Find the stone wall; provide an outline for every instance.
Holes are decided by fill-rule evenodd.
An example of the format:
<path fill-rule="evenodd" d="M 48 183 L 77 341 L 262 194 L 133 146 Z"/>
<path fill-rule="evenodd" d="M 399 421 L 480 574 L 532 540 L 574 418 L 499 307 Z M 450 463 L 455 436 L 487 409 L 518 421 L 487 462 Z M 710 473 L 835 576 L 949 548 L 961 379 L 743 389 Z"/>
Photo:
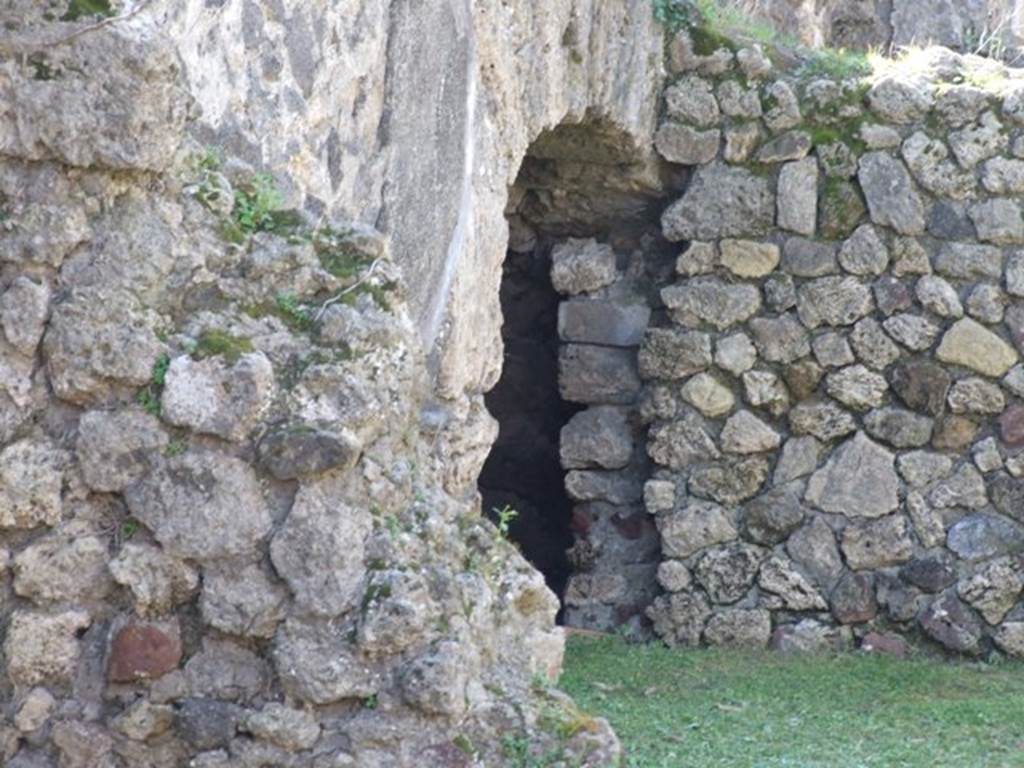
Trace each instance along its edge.
<path fill-rule="evenodd" d="M 619 746 L 605 723 L 584 716 L 545 682 L 558 676 L 564 638 L 553 622 L 559 606 L 540 576 L 482 516 L 472 487 L 494 424 L 476 404 L 462 403 L 475 432 L 435 401 L 422 343 L 411 318 L 408 293 L 387 236 L 334 208 L 295 209 L 308 179 L 262 163 L 264 149 L 235 150 L 230 130 L 212 147 L 194 95 L 247 98 L 237 80 L 200 89 L 195 57 L 183 72 L 181 38 L 169 37 L 156 3 L 134 17 L 106 23 L 54 19 L 47 6 L 26 2 L 4 7 L 0 57 L 0 760 L 12 768 L 95 766 L 300 767 L 493 766 L 509 760 L 508 739 L 536 754 L 590 766 L 615 764 Z M 258 66 L 271 84 L 280 61 L 237 59 L 234 64 Z M 273 113 L 254 90 L 248 115 Z M 308 51 L 301 40 L 288 47 L 293 60 Z"/>
<path fill-rule="evenodd" d="M 661 216 L 664 235 L 682 244 L 674 280 L 662 288 L 660 307 L 638 353 L 649 454 L 657 466 L 643 496 L 661 534 L 663 558 L 657 576 L 665 592 L 648 611 L 658 635 L 673 645 L 736 643 L 788 647 L 849 642 L 891 631 L 925 638 L 952 652 L 977 655 L 993 647 L 1014 655 L 1024 654 L 1024 428 L 1024 248 L 1024 220 L 1018 195 L 1024 192 L 1024 78 L 991 62 L 936 49 L 860 82 L 796 79 L 777 73 L 757 48 L 695 51 L 684 31 L 670 46 L 672 75 L 655 144 L 666 160 L 695 167 L 691 182 Z"/>

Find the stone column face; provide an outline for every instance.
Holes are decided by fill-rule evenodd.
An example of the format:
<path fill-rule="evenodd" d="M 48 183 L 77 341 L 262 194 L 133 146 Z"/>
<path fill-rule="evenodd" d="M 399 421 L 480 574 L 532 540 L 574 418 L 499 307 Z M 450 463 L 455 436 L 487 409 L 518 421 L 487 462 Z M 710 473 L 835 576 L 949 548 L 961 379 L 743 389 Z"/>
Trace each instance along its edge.
<path fill-rule="evenodd" d="M 560 449 L 568 494 L 574 505 L 572 521 L 575 540 L 568 554 L 572 571 L 563 598 L 565 624 L 604 631 L 623 629 L 636 633 L 642 632 L 642 610 L 654 597 L 659 539 L 652 520 L 642 507 L 643 485 L 649 471 L 640 413 L 641 389 L 638 356 L 651 316 L 643 285 L 634 270 L 619 271 L 614 248 L 593 239 L 570 239 L 555 245 L 552 251 L 552 283 L 564 297 L 559 308 L 560 367 L 559 384 L 563 399 L 586 406 L 562 428 Z M 644 262 L 642 252 L 633 253 L 634 264 Z"/>

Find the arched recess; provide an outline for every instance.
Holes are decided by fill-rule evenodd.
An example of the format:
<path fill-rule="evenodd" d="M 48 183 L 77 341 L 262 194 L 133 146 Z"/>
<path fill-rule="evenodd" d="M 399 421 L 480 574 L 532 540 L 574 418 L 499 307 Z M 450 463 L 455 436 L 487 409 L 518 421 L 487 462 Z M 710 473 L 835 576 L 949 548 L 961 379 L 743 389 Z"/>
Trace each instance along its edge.
<path fill-rule="evenodd" d="M 659 220 L 666 190 L 680 187 L 676 172 L 638 148 L 615 126 L 592 115 L 580 123 L 564 124 L 543 133 L 531 144 L 510 192 L 506 214 L 511 234 L 500 287 L 505 351 L 501 379 L 486 396 L 487 408 L 500 424 L 499 436 L 478 479 L 485 512 L 497 519 L 497 510 L 514 509 L 518 514 L 508 533 L 563 601 L 562 622 L 605 631 L 630 622 L 639 628 L 643 610 L 656 593 L 655 573 L 659 549 L 658 535 L 642 507 L 642 488 L 649 472 L 639 414 L 640 392 L 635 350 L 658 300 L 654 288 L 672 268 L 676 250 L 661 238 Z M 599 284 L 552 278 L 552 259 L 597 259 L 606 271 Z"/>

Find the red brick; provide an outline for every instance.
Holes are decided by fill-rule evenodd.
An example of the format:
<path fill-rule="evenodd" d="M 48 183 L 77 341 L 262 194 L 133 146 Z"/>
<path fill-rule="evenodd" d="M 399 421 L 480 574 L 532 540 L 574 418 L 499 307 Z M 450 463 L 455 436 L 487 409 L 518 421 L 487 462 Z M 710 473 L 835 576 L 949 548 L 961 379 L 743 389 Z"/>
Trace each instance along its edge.
<path fill-rule="evenodd" d="M 180 637 L 176 628 L 137 622 L 133 622 L 120 629 L 114 637 L 111 646 L 108 678 L 114 682 L 134 682 L 140 680 L 157 678 L 176 668 L 181 660 L 182 652 Z"/>

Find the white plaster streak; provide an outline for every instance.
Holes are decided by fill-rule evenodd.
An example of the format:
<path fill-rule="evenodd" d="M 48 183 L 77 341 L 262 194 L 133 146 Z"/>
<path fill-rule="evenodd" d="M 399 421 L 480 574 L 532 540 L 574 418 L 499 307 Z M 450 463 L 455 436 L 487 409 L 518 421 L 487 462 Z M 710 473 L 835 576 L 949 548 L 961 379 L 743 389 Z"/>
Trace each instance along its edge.
<path fill-rule="evenodd" d="M 462 183 L 458 216 L 448 247 L 440 280 L 429 305 L 425 323 L 422 329 L 422 338 L 426 348 L 431 349 L 435 342 L 443 320 L 454 276 L 469 241 L 473 222 L 473 176 L 475 168 L 475 138 L 476 106 L 478 82 L 476 49 L 472 21 L 472 0 L 466 0 L 464 16 L 453 7 L 456 24 L 464 34 L 467 47 L 467 58 L 465 118 L 463 135 L 464 145 L 464 157 Z"/>

